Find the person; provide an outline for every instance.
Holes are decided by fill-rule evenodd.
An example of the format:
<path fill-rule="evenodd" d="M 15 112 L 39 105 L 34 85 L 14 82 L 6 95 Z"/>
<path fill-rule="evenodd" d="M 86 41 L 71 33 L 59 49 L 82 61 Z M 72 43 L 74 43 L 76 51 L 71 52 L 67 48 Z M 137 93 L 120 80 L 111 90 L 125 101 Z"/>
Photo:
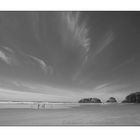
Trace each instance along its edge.
<path fill-rule="evenodd" d="M 38 110 L 40 108 L 40 104 L 38 104 Z"/>

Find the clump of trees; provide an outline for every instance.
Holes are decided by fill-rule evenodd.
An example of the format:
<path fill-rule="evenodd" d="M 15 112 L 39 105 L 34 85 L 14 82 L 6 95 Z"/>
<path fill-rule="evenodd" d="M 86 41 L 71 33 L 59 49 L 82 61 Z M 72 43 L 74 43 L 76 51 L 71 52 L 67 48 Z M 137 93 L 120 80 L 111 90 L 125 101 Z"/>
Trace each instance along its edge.
<path fill-rule="evenodd" d="M 84 98 L 80 100 L 79 99 L 79 103 L 102 103 L 100 99 L 98 98 Z"/>
<path fill-rule="evenodd" d="M 132 93 L 126 96 L 124 100 L 123 99 L 122 103 L 140 103 L 140 92 L 134 92 L 136 93 Z M 79 102 L 80 103 L 102 103 L 102 101 L 98 98 L 82 98 L 84 99 L 80 99 Z M 111 97 L 105 102 L 110 103 L 117 103 L 117 102 L 116 98 L 112 97 Z"/>
<path fill-rule="evenodd" d="M 105 102 L 110 103 L 116 103 L 117 102 L 116 98 L 112 97 L 111 97 Z"/>
<path fill-rule="evenodd" d="M 125 100 L 122 101 L 122 103 L 140 103 L 140 92 L 134 92 L 136 93 L 132 93 L 125 97 Z"/>

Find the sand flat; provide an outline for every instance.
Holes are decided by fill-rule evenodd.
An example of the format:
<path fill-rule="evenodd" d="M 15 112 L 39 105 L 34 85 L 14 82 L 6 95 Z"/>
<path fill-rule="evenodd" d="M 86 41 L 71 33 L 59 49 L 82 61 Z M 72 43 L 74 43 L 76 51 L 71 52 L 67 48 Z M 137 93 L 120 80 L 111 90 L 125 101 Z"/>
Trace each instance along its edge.
<path fill-rule="evenodd" d="M 86 105 L 74 106 L 67 108 L 46 109 L 26 108 L 6 108 L 0 109 L 0 125 L 140 125 L 140 105 L 138 104 L 108 104 L 104 105 L 100 104 L 94 105 L 96 104 L 89 104 L 91 105 Z"/>

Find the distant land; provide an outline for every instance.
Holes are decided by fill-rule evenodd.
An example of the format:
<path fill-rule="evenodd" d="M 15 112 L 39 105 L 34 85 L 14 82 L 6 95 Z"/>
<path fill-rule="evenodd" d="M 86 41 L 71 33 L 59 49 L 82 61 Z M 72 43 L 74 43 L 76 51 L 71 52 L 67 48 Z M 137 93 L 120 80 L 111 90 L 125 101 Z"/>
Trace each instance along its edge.
<path fill-rule="evenodd" d="M 5 102 L 9 103 L 7 102 L 18 103 L 39 103 L 37 104 L 41 103 L 119 103 L 115 97 L 110 97 L 107 101 L 103 102 L 101 100 L 101 99 L 94 97 L 95 98 L 89 97 L 91 98 L 83 98 L 76 102 L 72 102 L 62 101 L 64 102 L 58 101 L 21 101 L 17 100 L 19 101 L 15 100 L 0 100 L 1 103 Z M 135 93 L 131 93 L 125 97 L 125 99 L 120 102 L 123 103 L 140 103 L 140 92 L 133 92 Z"/>

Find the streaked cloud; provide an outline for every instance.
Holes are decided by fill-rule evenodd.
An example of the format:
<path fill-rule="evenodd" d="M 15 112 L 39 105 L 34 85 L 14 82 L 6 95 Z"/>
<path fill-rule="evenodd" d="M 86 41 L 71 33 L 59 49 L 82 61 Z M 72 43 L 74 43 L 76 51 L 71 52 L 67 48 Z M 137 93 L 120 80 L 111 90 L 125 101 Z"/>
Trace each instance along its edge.
<path fill-rule="evenodd" d="M 27 56 L 32 59 L 35 63 L 37 63 L 40 68 L 46 73 L 50 72 L 48 73 L 52 74 L 53 72 L 53 71 L 52 67 L 47 65 L 43 60 L 37 57 L 30 55 Z"/>
<path fill-rule="evenodd" d="M 109 31 L 105 33 L 107 34 L 104 35 L 103 41 L 102 39 L 101 42 L 98 48 L 96 48 L 98 49 L 94 51 L 92 57 L 93 58 L 97 57 L 100 53 L 110 45 L 110 42 L 111 44 L 114 39 L 115 38 L 114 33 L 113 31 Z"/>
<path fill-rule="evenodd" d="M 30 18 L 30 22 L 31 22 L 34 34 L 37 40 L 40 41 L 39 27 L 39 13 L 37 12 L 32 12 L 28 15 L 30 15 L 29 18 Z"/>
<path fill-rule="evenodd" d="M 8 82 L 9 86 L 11 83 L 11 86 L 5 87 L 0 86 L 0 95 L 1 99 L 10 99 L 14 100 L 18 99 L 25 100 L 30 100 L 34 101 L 35 100 L 39 100 L 44 101 L 42 100 L 49 101 L 75 101 L 80 98 L 79 97 L 78 95 L 75 99 L 76 92 L 65 89 L 58 88 L 44 84 L 31 83 L 27 81 L 15 80 L 7 79 L 9 83 Z M 0 83 L 2 82 L 1 80 Z"/>
<path fill-rule="evenodd" d="M 112 84 L 105 83 L 107 84 L 103 84 L 98 86 L 94 89 L 93 89 L 92 93 L 93 91 L 94 95 L 104 100 L 105 101 L 110 97 L 112 96 L 116 98 L 118 99 L 116 100 L 122 101 L 122 97 L 123 99 L 127 94 L 131 93 L 130 86 L 129 84 L 121 83 L 122 84 L 118 83 L 110 83 Z"/>
<path fill-rule="evenodd" d="M 32 64 L 36 64 L 45 74 L 49 74 L 47 73 L 52 74 L 53 72 L 53 70 L 51 66 L 49 66 L 41 59 L 32 55 L 27 54 L 21 51 L 20 52 L 12 49 L 6 46 L 0 46 L 0 59 L 4 62 L 9 65 L 18 66 L 19 66 L 19 67 L 24 65 L 26 67 L 32 67 Z M 26 65 L 27 63 L 29 64 L 30 62 L 30 65 Z"/>
<path fill-rule="evenodd" d="M 79 58 L 79 61 L 78 66 L 75 72 L 75 74 L 73 74 L 73 80 L 76 80 L 77 78 L 80 74 L 85 65 L 88 60 L 88 53 L 90 49 L 91 41 L 89 34 L 89 28 L 88 23 L 86 19 L 82 19 L 81 16 L 81 12 L 62 12 L 61 15 L 62 32 L 62 38 L 65 48 L 67 48 L 68 51 L 72 51 L 78 55 L 75 56 Z"/>
<path fill-rule="evenodd" d="M 135 61 L 136 58 L 134 57 L 132 57 L 128 59 L 116 66 L 112 69 L 112 72 L 119 70 L 121 68 L 126 66 Z"/>
<path fill-rule="evenodd" d="M 63 25 L 63 32 L 62 37 L 63 41 L 67 44 L 67 43 L 71 43 L 71 47 L 79 47 L 81 48 L 83 52 L 80 53 L 84 53 L 84 54 L 88 52 L 90 48 L 90 41 L 89 32 L 86 21 L 87 20 L 81 21 L 80 16 L 80 12 L 62 12 L 61 14 Z"/>
<path fill-rule="evenodd" d="M 19 63 L 12 49 L 11 49 L 7 47 L 2 46 L 2 49 L 0 51 L 0 57 L 2 61 L 9 65 L 18 65 Z"/>
<path fill-rule="evenodd" d="M 31 91 L 46 94 L 50 94 L 58 96 L 74 96 L 75 98 L 78 96 L 82 97 L 83 95 L 91 97 L 100 95 L 105 97 L 118 92 L 119 97 L 127 88 L 132 89 L 132 87 L 139 88 L 140 80 L 139 74 L 140 66 L 139 56 L 140 50 L 139 44 L 140 44 L 138 31 L 140 31 L 139 22 L 139 14 L 126 12 L 103 12 L 61 12 L 42 12 L 34 11 L 32 12 L 4 12 L 0 13 L 0 67 L 1 82 L 5 77 L 11 78 L 11 81 L 15 81 L 10 87 L 18 87 L 14 89 L 22 90 L 27 89 Z M 20 80 L 26 80 L 32 83 L 40 83 L 45 85 L 43 86 L 28 85 L 27 83 L 20 82 Z M 71 90 L 86 90 L 86 92 L 71 92 L 67 90 L 61 90 L 53 87 L 60 87 L 63 89 L 67 88 Z M 1 86 L 8 88 L 8 81 Z M 120 82 L 112 82 L 118 78 Z M 138 59 L 135 61 L 136 54 Z M 52 86 L 52 88 L 47 86 L 48 85 Z M 132 86 L 129 86 L 130 82 Z"/>
<path fill-rule="evenodd" d="M 100 85 L 95 88 L 93 89 L 95 90 L 99 90 L 107 87 L 112 84 L 111 83 L 110 81 L 109 83 L 105 83 Z"/>
<path fill-rule="evenodd" d="M 11 64 L 9 58 L 10 57 L 7 57 L 5 53 L 2 51 L 0 51 L 0 56 L 1 60 L 2 60 L 8 64 Z"/>
<path fill-rule="evenodd" d="M 9 52 L 14 53 L 14 51 L 10 48 L 6 46 L 1 46 L 3 49 Z"/>
<path fill-rule="evenodd" d="M 42 100 L 47 101 L 68 101 L 72 100 L 72 97 L 68 96 L 55 95 L 51 93 L 49 94 L 43 94 L 39 92 L 33 92 L 23 91 L 15 90 L 0 88 L 0 93 L 1 99 L 6 100 L 16 100 L 20 101 L 24 100 L 29 101 L 44 101 Z"/>

